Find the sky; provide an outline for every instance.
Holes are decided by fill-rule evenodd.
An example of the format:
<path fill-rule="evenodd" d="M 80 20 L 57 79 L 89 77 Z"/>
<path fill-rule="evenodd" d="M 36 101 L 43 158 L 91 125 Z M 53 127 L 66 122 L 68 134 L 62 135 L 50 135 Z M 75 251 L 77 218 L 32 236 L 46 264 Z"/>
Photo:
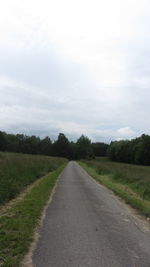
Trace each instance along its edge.
<path fill-rule="evenodd" d="M 149 122 L 150 110 L 150 6 L 150 0 L 54 0 L 6 0 L 0 2 L 0 130 L 12 133 L 23 133 L 29 135 L 36 135 L 41 137 L 50 136 L 53 141 L 61 131 L 71 140 L 75 140 L 83 134 L 87 136 L 94 142 L 109 142 L 113 140 L 130 139 L 144 134 L 150 134 L 150 126 Z"/>

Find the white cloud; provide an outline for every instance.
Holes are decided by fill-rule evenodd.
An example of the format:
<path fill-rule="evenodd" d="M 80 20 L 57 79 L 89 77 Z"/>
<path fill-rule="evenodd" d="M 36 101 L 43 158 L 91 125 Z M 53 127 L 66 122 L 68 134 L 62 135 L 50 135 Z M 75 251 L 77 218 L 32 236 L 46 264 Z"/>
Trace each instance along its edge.
<path fill-rule="evenodd" d="M 150 35 L 149 31 L 150 21 L 148 12 L 150 5 L 149 0 L 113 0 L 99 1 L 81 0 L 74 1 L 66 0 L 62 1 L 36 0 L 5 0 L 0 5 L 0 122 L 2 130 L 12 131 L 35 132 L 42 135 L 52 134 L 63 131 L 73 137 L 79 135 L 83 132 L 95 140 L 108 140 L 122 138 L 130 138 L 144 132 L 150 133 L 148 125 L 150 109 L 149 100 L 150 95 L 149 88 L 149 78 L 150 74 L 149 65 Z"/>
<path fill-rule="evenodd" d="M 123 127 L 125 128 L 121 128 L 117 130 L 117 134 L 119 135 L 118 139 L 130 139 L 136 136 L 134 135 L 136 134 L 135 131 L 134 131 L 129 127 Z"/>

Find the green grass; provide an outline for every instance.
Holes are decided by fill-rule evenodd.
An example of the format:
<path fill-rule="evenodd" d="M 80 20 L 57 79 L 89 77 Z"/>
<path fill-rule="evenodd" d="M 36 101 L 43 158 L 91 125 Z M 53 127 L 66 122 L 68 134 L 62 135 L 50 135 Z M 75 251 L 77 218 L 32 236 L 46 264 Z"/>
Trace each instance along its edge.
<path fill-rule="evenodd" d="M 32 155 L 13 153 L 0 152 L 0 204 L 4 203 L 16 197 L 25 187 L 44 175 L 49 172 L 55 170 L 59 166 L 68 160 L 61 158 L 50 157 L 46 156 Z"/>
<path fill-rule="evenodd" d="M 44 206 L 49 198 L 52 190 L 59 175 L 62 171 L 65 166 L 65 163 L 56 170 L 49 174 L 45 176 L 37 182 L 35 184 L 23 198 L 15 203 L 12 207 L 8 207 L 5 211 L 1 212 L 0 217 L 0 267 L 17 267 L 21 266 L 21 262 L 23 259 L 24 255 L 28 252 L 29 246 L 33 238 L 33 234 L 35 227 L 36 227 Z"/>
<path fill-rule="evenodd" d="M 129 164 L 112 162 L 105 158 L 97 158 L 99 159 L 89 161 L 85 160 L 80 163 L 86 170 L 89 174 L 99 182 L 106 186 L 113 191 L 122 198 L 133 207 L 139 210 L 146 216 L 150 217 L 150 167 L 145 166 L 133 165 Z"/>

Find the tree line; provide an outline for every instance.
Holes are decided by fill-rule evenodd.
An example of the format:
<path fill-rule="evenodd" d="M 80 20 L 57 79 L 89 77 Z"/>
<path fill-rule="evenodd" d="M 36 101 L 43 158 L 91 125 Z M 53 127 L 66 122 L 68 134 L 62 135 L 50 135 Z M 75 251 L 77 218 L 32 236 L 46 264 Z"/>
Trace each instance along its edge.
<path fill-rule="evenodd" d="M 136 164 L 145 165 L 150 165 L 150 136 L 148 135 L 143 134 L 143 135 L 137 138 L 130 140 L 115 141 L 111 143 L 108 149 L 107 153 L 110 159 L 114 161 Z"/>
<path fill-rule="evenodd" d="M 56 140 L 52 142 L 52 140 L 48 136 L 42 139 L 39 137 L 33 135 L 29 136 L 22 134 L 9 134 L 5 132 L 0 131 L 0 151 L 15 152 L 19 153 L 32 154 L 53 156 L 60 157 L 64 157 L 70 159 L 92 159 L 96 157 L 104 156 L 108 156 L 110 160 L 121 162 L 136 164 L 146 165 L 150 165 L 150 136 L 144 134 L 137 138 L 130 140 L 113 141 L 109 145 L 105 143 L 101 142 L 93 142 L 86 136 L 82 135 L 76 142 L 70 141 L 68 139 L 63 133 L 59 133 L 59 134 Z"/>
<path fill-rule="evenodd" d="M 42 139 L 39 137 L 32 135 L 34 136 L 29 136 L 22 134 L 9 134 L 5 132 L 0 131 L 0 151 L 15 152 L 19 153 L 34 154 L 38 154 L 51 156 L 64 157 L 70 159 L 90 159 L 96 157 L 102 156 L 106 156 L 106 153 L 109 145 L 101 142 L 98 142 L 92 143 L 90 139 L 86 136 L 82 135 L 81 136 L 76 142 L 70 141 L 68 139 L 63 133 L 59 133 L 59 134 L 57 138 L 53 143 L 51 140 L 48 136 Z"/>

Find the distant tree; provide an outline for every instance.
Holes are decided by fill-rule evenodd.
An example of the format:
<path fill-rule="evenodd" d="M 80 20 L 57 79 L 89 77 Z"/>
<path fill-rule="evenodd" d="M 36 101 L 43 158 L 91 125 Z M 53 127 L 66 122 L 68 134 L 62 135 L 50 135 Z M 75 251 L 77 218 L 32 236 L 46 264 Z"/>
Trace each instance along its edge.
<path fill-rule="evenodd" d="M 23 147 L 24 153 L 33 154 L 39 154 L 40 148 L 40 138 L 35 136 L 26 136 L 26 137 L 24 141 L 24 149 Z"/>
<path fill-rule="evenodd" d="M 109 146 L 109 145 L 104 143 L 98 142 L 94 143 L 92 143 L 92 147 L 94 155 L 94 156 L 99 157 L 106 156 L 107 154 L 107 150 Z"/>
<path fill-rule="evenodd" d="M 59 133 L 58 138 L 53 144 L 52 147 L 52 154 L 55 156 L 70 158 L 71 150 L 71 146 L 69 141 L 63 133 Z"/>
<path fill-rule="evenodd" d="M 116 161 L 124 162 L 128 162 L 128 142 L 130 142 L 126 140 L 123 140 L 119 141 L 111 142 L 111 143 L 107 151 L 107 153 L 110 159 Z"/>
<path fill-rule="evenodd" d="M 117 141 L 113 141 L 115 142 L 111 142 L 109 147 L 107 151 L 107 154 L 109 158 L 113 161 L 117 160 Z"/>
<path fill-rule="evenodd" d="M 70 144 L 70 155 L 69 159 L 72 160 L 77 160 L 77 146 L 75 142 L 71 141 Z"/>
<path fill-rule="evenodd" d="M 7 150 L 7 136 L 5 132 L 0 131 L 0 151 L 4 151 Z"/>
<path fill-rule="evenodd" d="M 143 164 L 146 165 L 150 165 L 150 136 L 146 135 L 144 135 L 144 138 L 142 135 L 143 139 L 143 151 L 144 149 L 143 158 Z"/>
<path fill-rule="evenodd" d="M 76 144 L 77 156 L 78 159 L 82 159 L 89 158 L 89 159 L 94 157 L 93 149 L 91 143 L 91 142 L 89 138 L 83 135 L 81 135 L 81 137 L 77 140 Z"/>
<path fill-rule="evenodd" d="M 16 135 L 12 134 L 7 134 L 7 151 L 14 152 L 20 152 L 17 150 L 19 150 L 18 146 L 19 147 L 18 139 Z"/>
<path fill-rule="evenodd" d="M 86 158 L 91 159 L 95 156 L 105 156 L 107 149 L 107 154 L 111 160 L 129 163 L 139 164 L 146 165 L 150 165 L 150 136 L 144 134 L 137 138 L 130 140 L 124 140 L 111 142 L 109 146 L 104 143 L 91 143 L 90 139 L 82 134 L 75 144 L 75 142 L 69 142 L 66 136 L 62 133 L 59 134 L 57 139 L 53 144 L 48 136 L 42 139 L 36 136 L 28 136 L 21 134 L 8 134 L 4 132 L 0 131 L 0 151 L 17 152 L 21 153 L 36 154 L 40 154 L 52 156 L 65 157 L 69 159 L 82 159 Z"/>
<path fill-rule="evenodd" d="M 143 134 L 141 137 L 136 139 L 136 143 L 134 147 L 134 160 L 135 162 L 133 163 L 145 165 L 150 165 L 150 136 Z"/>
<path fill-rule="evenodd" d="M 144 134 L 140 137 L 136 138 L 129 141 L 125 140 L 112 142 L 109 147 L 108 150 L 108 155 L 111 160 L 124 162 L 129 163 L 145 165 L 150 165 L 150 136 Z"/>
<path fill-rule="evenodd" d="M 15 152 L 25 153 L 25 146 L 26 138 L 28 138 L 24 135 L 22 134 L 18 134 L 16 135 L 17 141 L 17 151 Z"/>
<path fill-rule="evenodd" d="M 39 148 L 39 152 L 40 154 L 49 155 L 49 157 L 52 153 L 52 144 L 51 140 L 48 136 L 46 137 L 42 140 L 40 142 Z"/>

